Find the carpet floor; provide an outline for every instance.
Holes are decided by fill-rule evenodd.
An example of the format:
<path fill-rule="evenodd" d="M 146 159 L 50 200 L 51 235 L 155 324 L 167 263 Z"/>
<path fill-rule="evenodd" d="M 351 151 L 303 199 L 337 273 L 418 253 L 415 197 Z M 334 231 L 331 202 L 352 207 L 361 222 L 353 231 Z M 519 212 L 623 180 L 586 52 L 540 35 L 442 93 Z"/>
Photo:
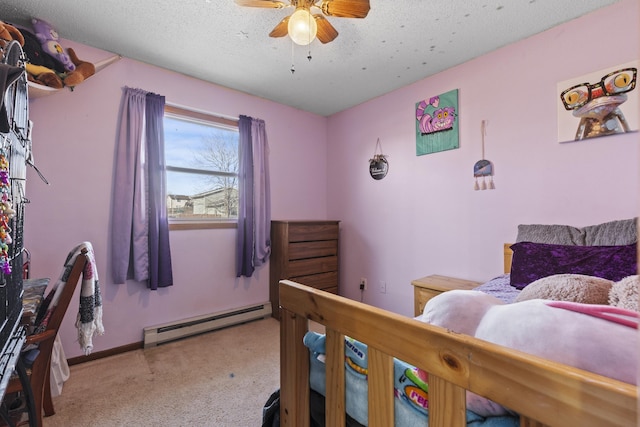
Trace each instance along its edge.
<path fill-rule="evenodd" d="M 273 317 L 256 321 L 165 344 L 149 349 L 133 351 L 72 366 L 70 377 L 64 385 L 62 394 L 54 398 L 56 414 L 44 419 L 44 427 L 182 426 L 241 427 L 261 426 L 262 408 L 272 392 L 279 388 L 279 323 Z"/>

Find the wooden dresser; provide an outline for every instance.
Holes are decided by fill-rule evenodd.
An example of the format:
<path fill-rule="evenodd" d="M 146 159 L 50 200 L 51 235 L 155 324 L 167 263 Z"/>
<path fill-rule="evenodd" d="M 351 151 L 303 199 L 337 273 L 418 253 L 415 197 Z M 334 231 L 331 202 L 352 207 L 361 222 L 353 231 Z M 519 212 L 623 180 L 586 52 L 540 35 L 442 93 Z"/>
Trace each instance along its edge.
<path fill-rule="evenodd" d="M 272 307 L 272 316 L 279 320 L 280 315 L 279 306 L 279 280 L 290 279 L 306 285 L 337 294 L 339 287 L 339 264 L 338 260 L 339 238 L 339 221 L 287 221 L 279 220 L 271 222 L 270 287 L 270 300 Z"/>
<path fill-rule="evenodd" d="M 414 288 L 414 316 L 421 315 L 427 302 L 432 298 L 444 292 L 456 289 L 466 290 L 470 290 L 480 285 L 481 283 L 469 280 L 455 278 L 446 276 L 436 275 L 432 275 L 411 281 Z"/>

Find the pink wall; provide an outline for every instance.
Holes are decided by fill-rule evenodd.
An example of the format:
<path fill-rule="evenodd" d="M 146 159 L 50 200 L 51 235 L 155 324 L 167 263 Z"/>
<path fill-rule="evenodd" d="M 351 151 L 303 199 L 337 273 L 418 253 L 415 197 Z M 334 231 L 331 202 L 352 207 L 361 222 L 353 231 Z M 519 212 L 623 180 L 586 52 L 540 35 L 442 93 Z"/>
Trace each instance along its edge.
<path fill-rule="evenodd" d="M 235 230 L 173 231 L 171 235 L 175 286 L 152 292 L 140 283 L 130 282 L 125 285 L 114 285 L 110 275 L 109 244 L 109 222 L 115 135 L 122 86 L 137 87 L 165 95 L 168 102 L 233 117 L 243 114 L 266 120 L 269 141 L 272 188 L 272 215 L 274 219 L 326 218 L 326 184 L 323 172 L 326 168 L 326 118 L 318 116 L 127 59 L 122 59 L 78 86 L 74 92 L 65 91 L 30 101 L 31 118 L 34 122 L 33 146 L 35 163 L 52 185 L 46 186 L 31 169 L 28 176 L 27 194 L 31 202 L 26 211 L 25 242 L 32 255 L 32 277 L 58 277 L 68 250 L 81 241 L 88 240 L 94 244 L 104 300 L 104 321 L 106 334 L 94 340 L 95 352 L 141 341 L 144 327 L 246 305 L 268 301 L 268 266 L 259 268 L 251 279 L 235 279 Z M 67 357 L 80 355 L 74 323 L 78 302 L 75 297 L 64 322 L 61 334 Z M 112 55 L 67 41 L 66 46 L 74 47 L 82 59 L 96 62 Z"/>
<path fill-rule="evenodd" d="M 556 143 L 556 82 L 638 58 L 637 1 L 624 0 L 617 5 L 510 46 L 341 113 L 327 119 L 124 58 L 75 89 L 29 102 L 34 126 L 34 160 L 52 184 L 46 187 L 30 169 L 26 194 L 32 202 L 27 209 L 25 241 L 33 256 L 32 276 L 57 278 L 67 250 L 87 239 L 94 243 L 104 299 L 106 335 L 95 339 L 96 352 L 140 341 L 143 327 L 268 300 L 268 267 L 260 268 L 251 280 L 234 278 L 235 230 L 171 232 L 175 287 L 151 292 L 138 282 L 114 286 L 109 273 L 109 218 L 115 133 L 122 86 L 138 87 L 165 95 L 169 102 L 230 116 L 245 114 L 266 120 L 271 151 L 272 211 L 274 219 L 330 218 L 342 220 L 342 293 L 359 300 L 357 284 L 362 275 L 370 280 L 364 301 L 407 315 L 412 314 L 412 279 L 435 273 L 484 280 L 501 271 L 501 243 L 514 240 L 517 223 L 552 222 L 582 225 L 638 215 L 638 134 L 610 137 L 587 142 L 560 144 Z M 460 89 L 460 149 L 416 158 L 413 114 L 415 101 L 456 88 Z M 496 166 L 496 191 L 473 192 L 472 166 L 481 157 L 480 121 L 489 120 L 485 154 Z M 366 166 L 379 137 L 390 162 L 390 174 L 382 181 L 371 180 Z M 80 355 L 73 325 L 78 304 L 75 300 L 60 332 L 68 358 Z M 69 42 L 84 60 L 99 61 L 111 54 Z M 387 294 L 377 292 L 377 283 L 387 281 Z M 608 40 L 626 40 L 626 45 Z"/>
<path fill-rule="evenodd" d="M 363 294 L 365 302 L 406 315 L 413 315 L 413 292 L 410 281 L 431 274 L 442 274 L 483 281 L 502 272 L 502 243 L 514 241 L 519 223 L 559 223 L 583 226 L 638 215 L 638 133 L 563 144 L 557 142 L 557 83 L 588 73 L 638 59 L 638 1 L 624 0 L 615 5 L 481 57 L 333 116 L 329 118 L 327 144 L 332 173 L 328 175 L 328 216 L 342 220 L 341 293 L 360 300 L 359 279 L 367 276 L 370 289 Z M 459 92 L 460 122 L 460 149 L 421 156 L 415 154 L 414 106 L 417 101 L 458 88 Z M 488 120 L 485 156 L 495 164 L 495 191 L 473 191 L 473 164 L 482 158 L 480 125 L 482 120 Z M 369 176 L 367 160 L 373 155 L 377 137 L 390 163 L 389 173 L 383 180 L 375 181 Z M 387 293 L 378 292 L 379 281 L 387 282 Z"/>

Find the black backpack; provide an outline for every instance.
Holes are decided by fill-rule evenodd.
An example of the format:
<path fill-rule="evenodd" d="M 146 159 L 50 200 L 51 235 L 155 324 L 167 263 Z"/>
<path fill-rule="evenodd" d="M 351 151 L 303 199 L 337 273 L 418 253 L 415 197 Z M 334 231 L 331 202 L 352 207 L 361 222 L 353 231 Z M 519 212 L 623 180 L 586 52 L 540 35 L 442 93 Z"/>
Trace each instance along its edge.
<path fill-rule="evenodd" d="M 280 427 L 280 390 L 278 389 L 269 397 L 263 408 L 263 414 L 262 427 Z"/>

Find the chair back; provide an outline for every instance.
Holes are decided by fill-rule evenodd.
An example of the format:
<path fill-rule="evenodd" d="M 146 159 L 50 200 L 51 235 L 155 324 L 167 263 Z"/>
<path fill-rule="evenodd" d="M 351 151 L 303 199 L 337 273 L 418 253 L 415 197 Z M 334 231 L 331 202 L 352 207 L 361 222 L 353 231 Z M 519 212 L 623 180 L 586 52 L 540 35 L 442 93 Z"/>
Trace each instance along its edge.
<path fill-rule="evenodd" d="M 88 249 L 86 247 L 82 247 L 76 257 L 74 262 L 59 299 L 51 315 L 47 329 L 53 329 L 58 330 L 65 315 L 68 307 L 78 283 L 79 283 L 85 267 L 89 260 L 87 253 L 88 253 Z"/>
<path fill-rule="evenodd" d="M 40 333 L 46 330 L 53 330 L 57 332 L 65 315 L 78 283 L 89 260 L 88 249 L 85 244 L 81 244 L 70 252 L 64 265 L 64 269 L 60 277 L 43 302 L 39 310 L 35 327 L 35 333 Z"/>
<path fill-rule="evenodd" d="M 42 414 L 51 415 L 55 413 L 50 391 L 50 368 L 54 341 L 78 283 L 81 279 L 90 257 L 88 244 L 83 243 L 72 250 L 67 257 L 62 274 L 41 305 L 37 317 L 34 331 L 26 337 L 26 346 L 38 346 L 29 351 L 35 352 L 35 359 L 32 364 L 29 384 L 32 392 L 24 391 L 28 395 L 33 395 L 33 402 L 28 407 L 32 408 L 29 418 L 30 425 L 42 427 Z M 11 393 L 25 389 L 23 384 L 18 378 L 10 380 L 6 393 Z"/>

